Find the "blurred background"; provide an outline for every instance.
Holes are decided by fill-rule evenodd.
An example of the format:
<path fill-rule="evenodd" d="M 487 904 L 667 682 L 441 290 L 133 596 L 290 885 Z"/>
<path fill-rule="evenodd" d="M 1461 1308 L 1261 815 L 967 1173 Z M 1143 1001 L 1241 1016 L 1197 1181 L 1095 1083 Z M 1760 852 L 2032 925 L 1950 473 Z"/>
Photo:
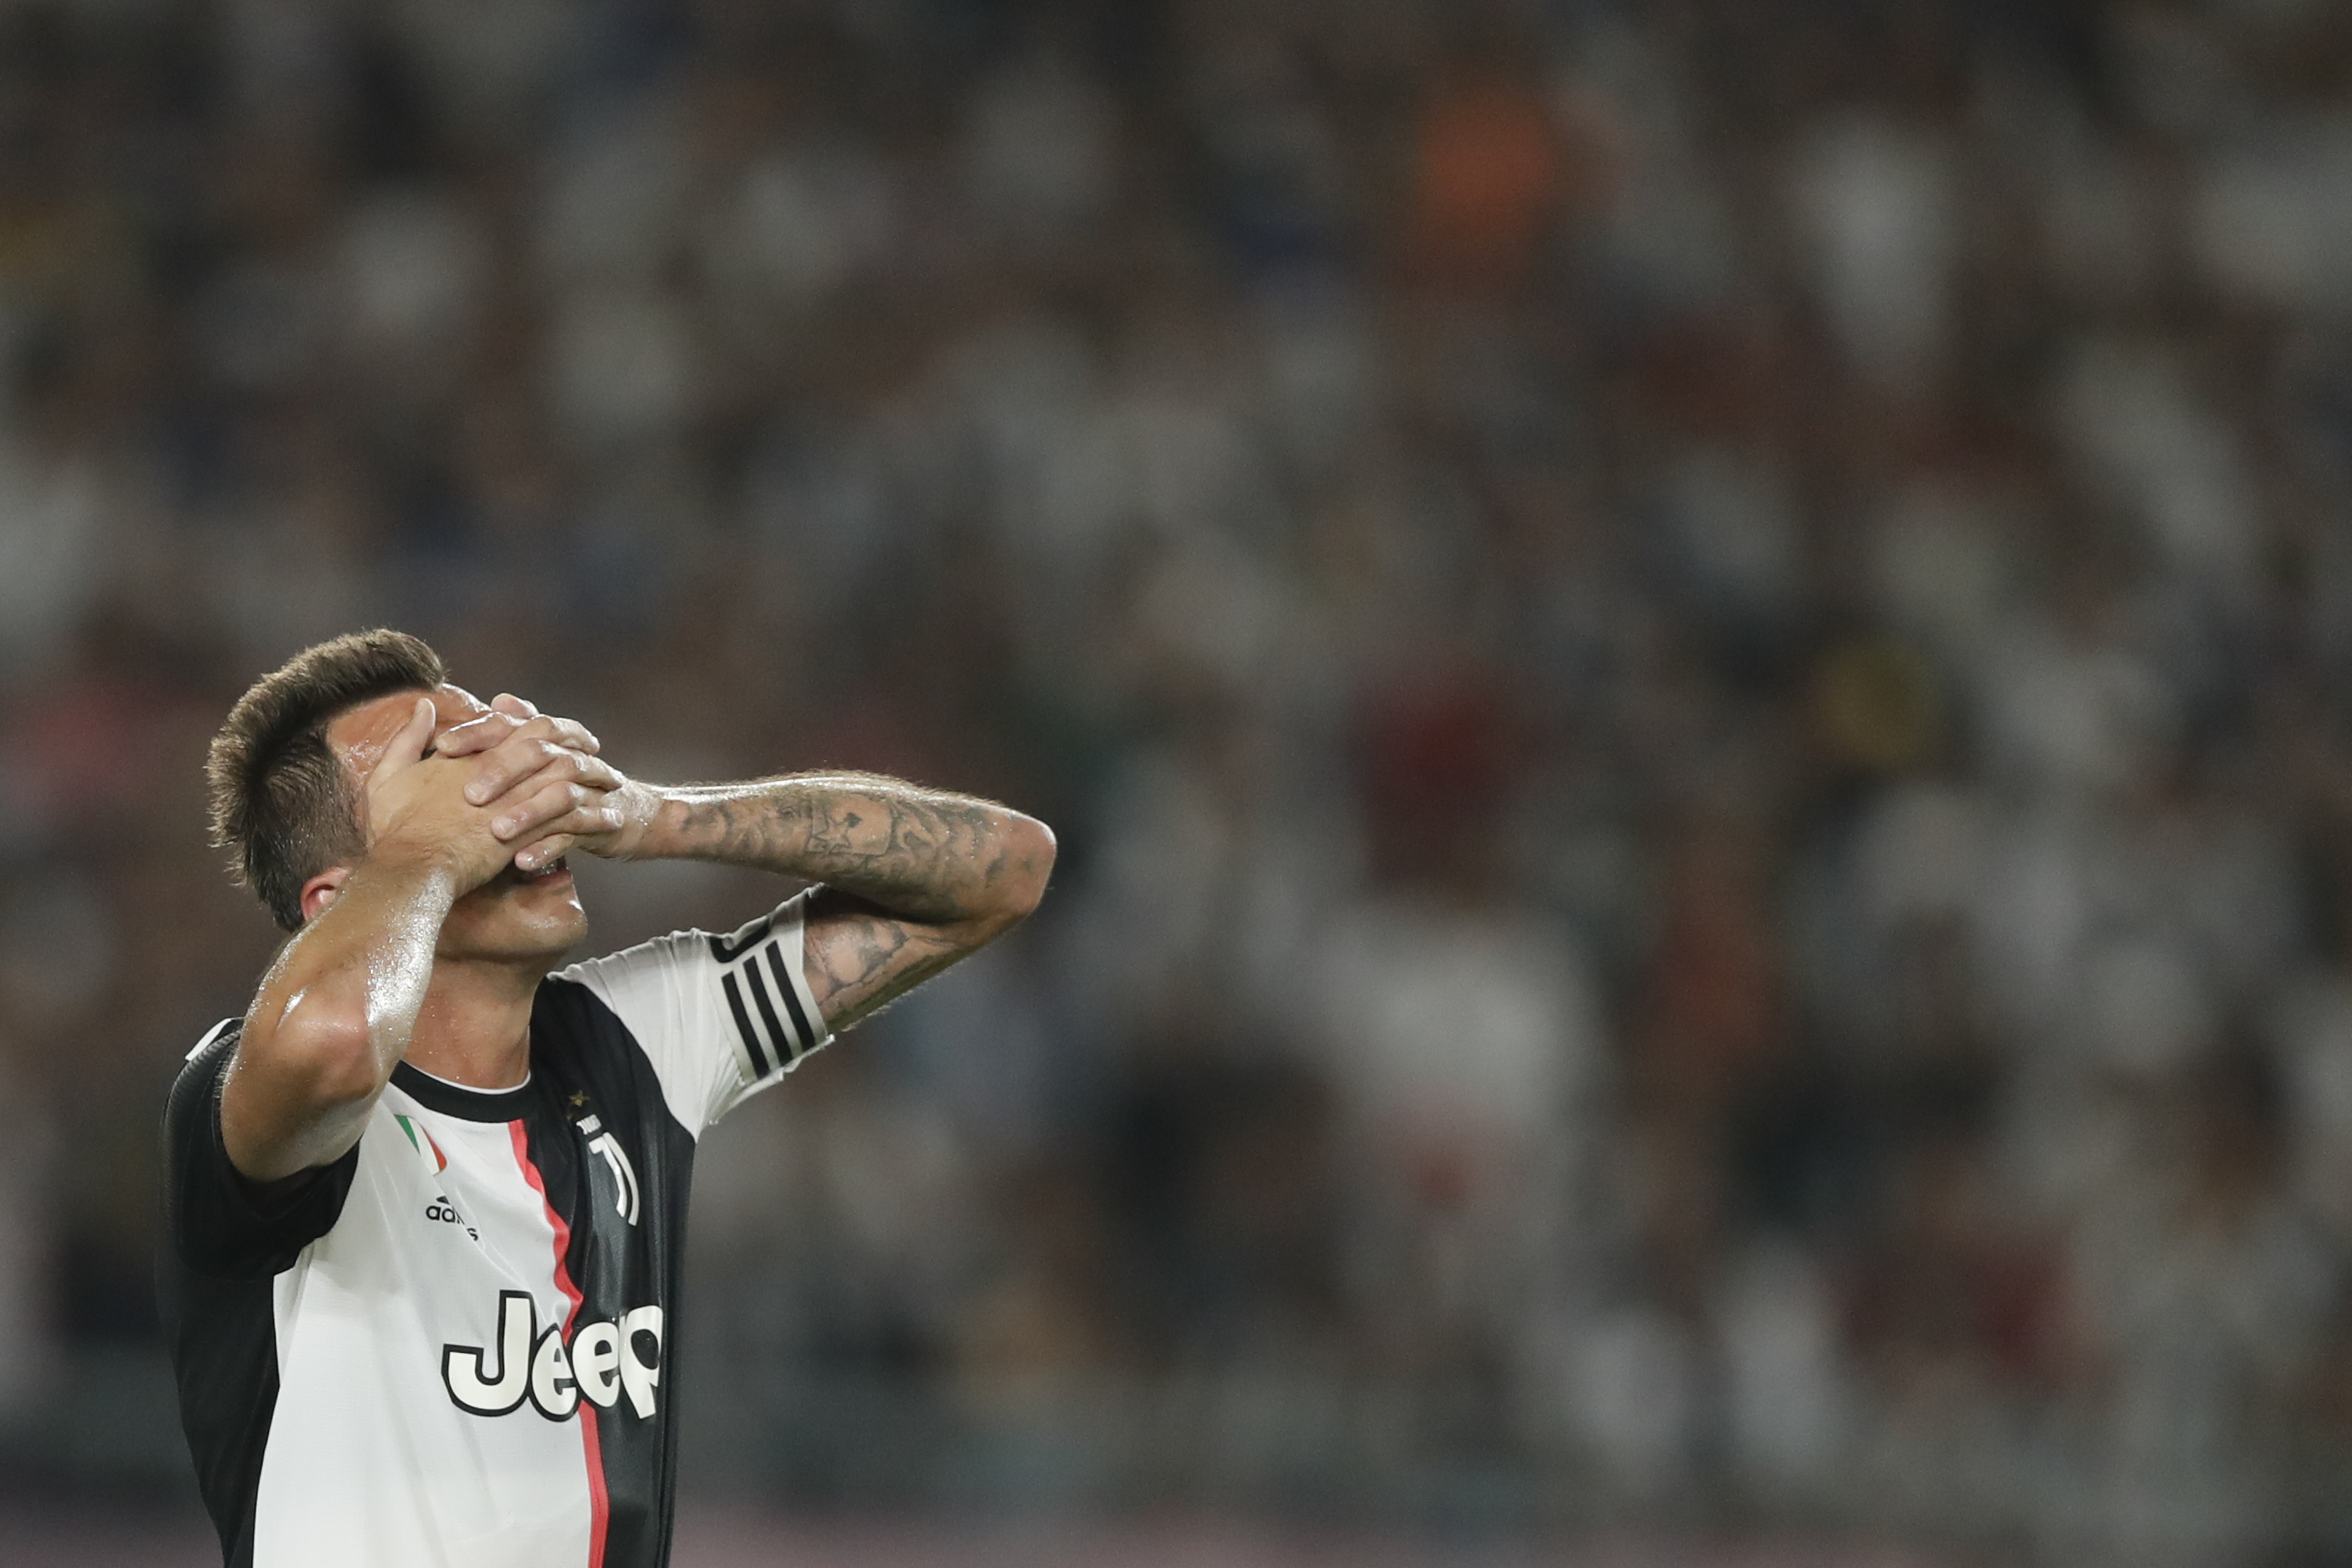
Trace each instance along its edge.
<path fill-rule="evenodd" d="M 205 1562 L 152 1303 L 158 1107 L 183 1052 L 246 999 L 276 933 L 202 842 L 201 750 L 243 685 L 312 639 L 384 622 L 427 636 L 480 693 L 513 689 L 592 724 L 623 768 L 661 781 L 851 764 L 1001 796 L 1060 830 L 1058 885 L 1027 928 L 832 1049 L 707 1140 L 692 1251 L 682 1566 L 742 1562 L 2335 1564 L 2352 1553 L 2352 7 L 2298 0 L 0 0 L 0 1562 Z M 598 942 L 741 921 L 779 889 L 709 869 L 591 867 Z"/>

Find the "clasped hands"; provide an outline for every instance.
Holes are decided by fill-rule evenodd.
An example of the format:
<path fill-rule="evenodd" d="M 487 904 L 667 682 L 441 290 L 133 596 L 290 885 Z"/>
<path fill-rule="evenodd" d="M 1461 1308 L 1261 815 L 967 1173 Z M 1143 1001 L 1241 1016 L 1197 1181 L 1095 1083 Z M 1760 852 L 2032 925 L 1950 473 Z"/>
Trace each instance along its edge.
<path fill-rule="evenodd" d="M 547 871 L 574 846 L 603 857 L 624 858 L 651 816 L 654 795 L 601 759 L 598 738 L 575 721 L 545 714 L 521 697 L 502 693 L 487 706 L 445 687 L 442 701 L 461 696 L 467 716 L 446 725 L 433 700 L 420 697 L 408 722 L 388 745 L 365 779 L 371 853 L 404 849 L 447 855 L 477 886 L 511 864 L 523 874 Z"/>

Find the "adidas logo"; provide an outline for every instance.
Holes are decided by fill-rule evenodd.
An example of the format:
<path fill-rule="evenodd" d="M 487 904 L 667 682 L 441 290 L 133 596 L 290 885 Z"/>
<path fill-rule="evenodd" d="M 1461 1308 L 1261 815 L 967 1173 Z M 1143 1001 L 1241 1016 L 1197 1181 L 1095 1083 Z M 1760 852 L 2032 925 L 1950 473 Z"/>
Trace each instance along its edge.
<path fill-rule="evenodd" d="M 465 1222 L 447 1195 L 439 1194 L 425 1209 L 425 1216 L 428 1221 L 457 1226 L 464 1229 L 469 1238 L 478 1242 L 480 1235 L 477 1229 Z"/>

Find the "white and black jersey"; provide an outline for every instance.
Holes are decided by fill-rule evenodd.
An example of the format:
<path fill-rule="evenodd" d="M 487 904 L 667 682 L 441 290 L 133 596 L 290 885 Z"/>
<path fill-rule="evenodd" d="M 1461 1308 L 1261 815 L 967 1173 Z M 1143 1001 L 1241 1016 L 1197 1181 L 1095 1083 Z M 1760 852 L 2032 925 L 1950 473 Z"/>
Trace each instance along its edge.
<path fill-rule="evenodd" d="M 528 1081 L 504 1092 L 471 1090 L 399 1065 L 354 1148 L 332 1164 L 260 1188 L 232 1169 L 220 1135 L 220 1087 L 239 1032 L 234 1020 L 216 1028 L 187 1058 L 165 1116 L 169 1228 L 162 1277 L 183 1416 L 202 1492 L 233 1568 L 653 1568 L 667 1559 L 677 1448 L 672 1400 L 683 1229 L 697 1137 L 737 1103 L 772 1084 L 828 1037 L 803 973 L 802 896 L 729 938 L 686 931 L 559 972 L 541 985 L 533 1008 Z"/>

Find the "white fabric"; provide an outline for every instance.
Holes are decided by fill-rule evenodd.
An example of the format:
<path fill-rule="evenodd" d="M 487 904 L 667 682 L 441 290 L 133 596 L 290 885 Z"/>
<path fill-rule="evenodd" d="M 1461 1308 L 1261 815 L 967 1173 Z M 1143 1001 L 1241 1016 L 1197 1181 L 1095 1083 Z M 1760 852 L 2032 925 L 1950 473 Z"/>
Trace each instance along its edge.
<path fill-rule="evenodd" d="M 673 1117 L 695 1136 L 831 1040 L 803 971 L 803 921 L 811 889 L 726 938 L 697 931 L 677 932 L 560 971 L 558 977 L 583 984 L 610 1007 L 638 1041 L 655 1066 Z M 766 1058 L 755 1064 L 724 987 L 730 975 Z M 803 1033 L 776 987 L 779 968 L 791 985 L 808 1032 Z M 769 1015 L 791 1048 L 779 1052 Z M 761 1012 L 754 984 L 769 996 L 769 1014 Z M 732 955 L 722 963 L 713 942 Z"/>
<path fill-rule="evenodd" d="M 337 1224 L 273 1280 L 280 1387 L 258 1488 L 254 1568 L 314 1568 L 328 1563 L 477 1568 L 580 1568 L 589 1561 L 590 1475 L 581 1421 L 543 1419 L 527 1408 L 490 1420 L 457 1411 L 438 1376 L 445 1343 L 496 1347 L 500 1291 L 528 1291 L 541 1328 L 565 1323 L 572 1304 L 556 1284 L 557 1235 L 543 1200 L 523 1173 L 511 1125 L 435 1114 L 394 1086 L 379 1100 L 362 1140 L 356 1175 Z M 398 1123 L 404 1115 L 431 1137 L 420 1152 Z M 431 1145 L 446 1154 L 448 1169 L 436 1172 Z"/>

